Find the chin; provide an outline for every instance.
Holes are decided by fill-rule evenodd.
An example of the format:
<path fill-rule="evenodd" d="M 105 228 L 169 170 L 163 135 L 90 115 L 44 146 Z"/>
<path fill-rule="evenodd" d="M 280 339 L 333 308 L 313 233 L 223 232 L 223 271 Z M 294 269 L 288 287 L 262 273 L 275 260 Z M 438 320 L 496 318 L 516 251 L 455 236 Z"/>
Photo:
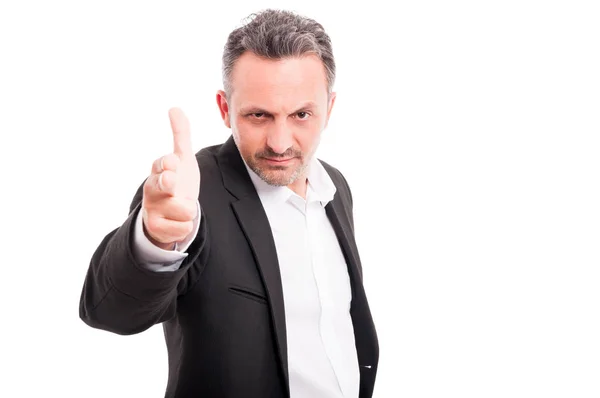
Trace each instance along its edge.
<path fill-rule="evenodd" d="M 287 186 L 295 182 L 302 174 L 305 168 L 304 166 L 297 167 L 292 169 L 292 168 L 284 166 L 274 166 L 260 167 L 260 166 L 253 169 L 258 176 L 264 181 L 270 185 L 275 186 Z"/>
<path fill-rule="evenodd" d="M 268 184 L 274 186 L 288 186 L 296 181 L 305 172 L 307 165 L 301 159 L 297 159 L 292 164 L 279 166 L 270 164 L 254 157 L 249 157 L 246 161 L 252 170 L 264 181 Z"/>
<path fill-rule="evenodd" d="M 262 179 L 270 185 L 277 186 L 286 186 L 292 184 L 298 177 L 297 173 L 285 170 L 270 170 L 268 171 L 264 171 L 258 174 Z"/>

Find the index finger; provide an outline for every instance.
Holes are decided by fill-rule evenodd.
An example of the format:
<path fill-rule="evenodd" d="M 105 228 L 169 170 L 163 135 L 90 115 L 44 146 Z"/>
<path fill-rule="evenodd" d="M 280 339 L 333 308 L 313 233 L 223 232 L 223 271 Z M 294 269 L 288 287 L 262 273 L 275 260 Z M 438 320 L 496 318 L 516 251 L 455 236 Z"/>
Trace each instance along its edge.
<path fill-rule="evenodd" d="M 188 155 L 193 153 L 192 149 L 191 136 L 189 121 L 181 109 L 177 108 L 171 108 L 169 111 L 169 115 L 171 126 L 173 132 L 174 148 L 174 153 L 180 156 Z"/>

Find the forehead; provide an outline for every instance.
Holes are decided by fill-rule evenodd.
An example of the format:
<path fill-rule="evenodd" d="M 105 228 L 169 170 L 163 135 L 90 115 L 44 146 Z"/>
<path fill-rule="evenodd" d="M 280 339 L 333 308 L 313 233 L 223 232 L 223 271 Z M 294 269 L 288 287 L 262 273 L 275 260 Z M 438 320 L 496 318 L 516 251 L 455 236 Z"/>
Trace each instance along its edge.
<path fill-rule="evenodd" d="M 235 103 L 254 103 L 265 106 L 280 104 L 285 104 L 303 101 L 313 101 L 319 103 L 327 98 L 327 81 L 325 68 L 319 57 L 312 54 L 299 57 L 292 57 L 275 60 L 262 58 L 250 52 L 245 52 L 236 62 L 231 75 L 231 84 L 233 91 L 231 100 Z"/>

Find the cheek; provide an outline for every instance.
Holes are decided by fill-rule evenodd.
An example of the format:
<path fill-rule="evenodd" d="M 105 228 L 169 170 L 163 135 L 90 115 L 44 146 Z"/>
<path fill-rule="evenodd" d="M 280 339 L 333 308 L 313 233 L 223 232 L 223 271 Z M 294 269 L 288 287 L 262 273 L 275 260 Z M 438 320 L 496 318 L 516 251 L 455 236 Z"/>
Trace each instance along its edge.
<path fill-rule="evenodd" d="M 257 150 L 262 149 L 263 146 L 260 131 L 252 126 L 250 126 L 246 123 L 242 123 L 238 120 L 236 124 L 232 124 L 232 130 L 240 151 L 245 157 L 249 155 L 253 155 Z"/>
<path fill-rule="evenodd" d="M 299 144 L 304 152 L 308 152 L 312 150 L 319 144 L 322 128 L 319 123 L 314 123 L 309 126 L 305 126 L 304 128 L 299 128 L 296 135 L 296 139 Z"/>

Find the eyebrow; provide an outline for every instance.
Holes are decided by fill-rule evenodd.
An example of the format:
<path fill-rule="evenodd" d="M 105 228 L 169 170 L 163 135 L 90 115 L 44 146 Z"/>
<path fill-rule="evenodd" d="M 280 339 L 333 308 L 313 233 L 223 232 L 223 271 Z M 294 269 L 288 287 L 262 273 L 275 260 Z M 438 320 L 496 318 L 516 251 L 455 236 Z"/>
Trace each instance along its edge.
<path fill-rule="evenodd" d="M 245 114 L 260 113 L 273 114 L 273 113 L 259 106 L 251 105 L 247 105 L 240 108 L 240 113 Z M 314 108 L 317 105 L 312 101 L 307 101 L 302 104 L 299 108 L 291 113 L 296 113 Z"/>

